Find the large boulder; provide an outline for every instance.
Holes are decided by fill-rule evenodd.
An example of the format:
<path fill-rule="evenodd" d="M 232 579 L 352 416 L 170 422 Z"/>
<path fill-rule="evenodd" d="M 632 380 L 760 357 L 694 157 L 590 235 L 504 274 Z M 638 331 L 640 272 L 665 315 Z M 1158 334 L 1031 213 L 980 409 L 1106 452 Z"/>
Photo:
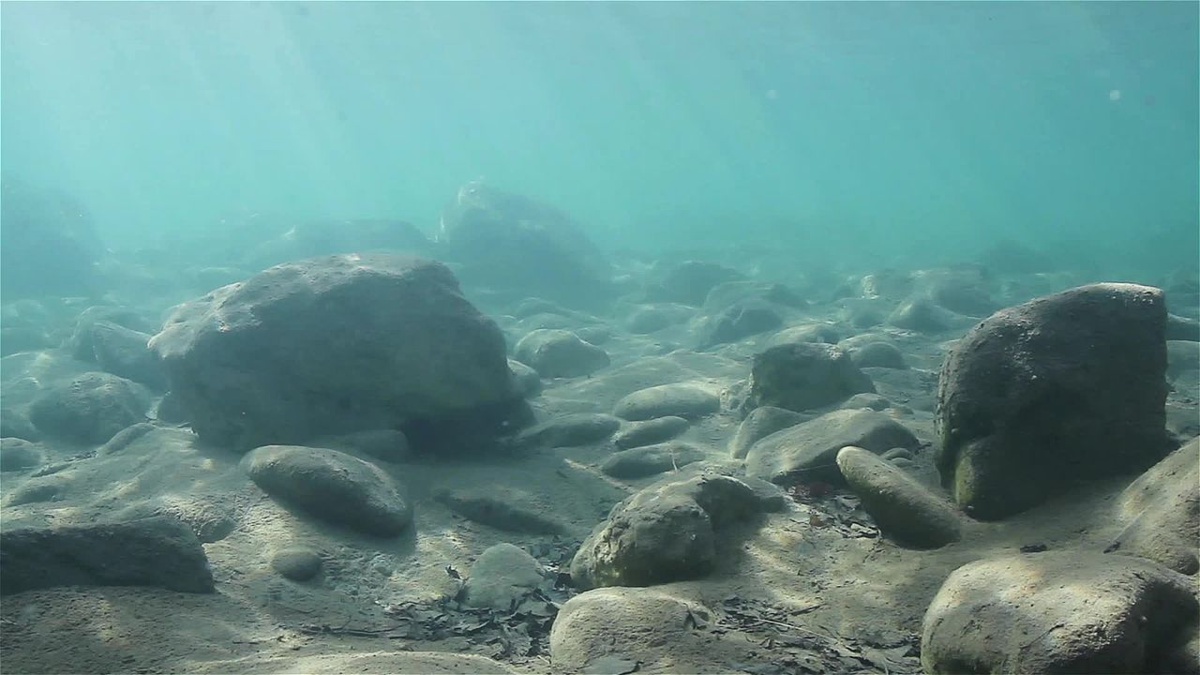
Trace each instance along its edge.
<path fill-rule="evenodd" d="M 181 305 L 149 344 L 161 356 L 174 395 L 203 440 L 245 450 L 265 444 L 302 443 L 314 437 L 372 429 L 405 428 L 419 450 L 421 437 L 436 437 L 430 427 L 463 430 L 464 424 L 500 428 L 517 399 L 501 330 L 463 297 L 453 274 L 441 263 L 404 255 L 371 254 L 331 256 L 275 266 L 245 282 L 223 287 L 198 300 Z"/>
<path fill-rule="evenodd" d="M 985 673 L 1143 673 L 1198 672 L 1195 651 L 1188 670 L 1176 670 L 1174 656 L 1194 633 L 1198 610 L 1194 580 L 1150 562 L 1122 556 L 1067 551 L 1029 555 L 1015 555 L 977 561 L 955 570 L 945 582 L 925 614 L 921 653 L 923 671 L 930 674 Z"/>
<path fill-rule="evenodd" d="M 0 253 L 0 287 L 6 302 L 14 298 L 45 295 L 91 295 L 96 293 L 99 277 L 95 266 L 105 252 L 88 211 L 71 196 L 37 188 L 5 175 L 0 181 Z"/>
<path fill-rule="evenodd" d="M 575 221 L 562 211 L 524 196 L 506 192 L 474 180 L 460 188 L 454 202 L 442 212 L 438 237 L 443 256 L 461 265 L 458 272 L 464 284 L 508 292 L 519 298 L 535 293 L 547 299 L 568 305 L 585 306 L 598 304 L 609 296 L 611 272 L 608 262 Z"/>
<path fill-rule="evenodd" d="M 942 478 L 966 513 L 980 519 L 999 519 L 1035 505 L 1073 481 L 1147 469 L 1172 449 L 1165 427 L 1166 372 L 1165 307 L 1159 289 L 1128 284 L 1096 284 L 1065 291 L 1000 311 L 979 324 L 954 346 L 943 363 L 938 391 L 936 421 L 942 441 L 937 459 Z"/>

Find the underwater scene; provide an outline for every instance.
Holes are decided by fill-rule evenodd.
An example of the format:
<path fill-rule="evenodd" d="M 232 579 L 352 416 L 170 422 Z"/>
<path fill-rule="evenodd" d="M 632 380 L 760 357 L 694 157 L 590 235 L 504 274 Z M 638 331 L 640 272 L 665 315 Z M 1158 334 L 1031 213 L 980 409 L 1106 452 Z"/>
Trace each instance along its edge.
<path fill-rule="evenodd" d="M 1200 673 L 1200 2 L 29 2 L 5 0 L 0 22 L 0 670 L 16 673 L 676 673 L 801 674 Z"/>

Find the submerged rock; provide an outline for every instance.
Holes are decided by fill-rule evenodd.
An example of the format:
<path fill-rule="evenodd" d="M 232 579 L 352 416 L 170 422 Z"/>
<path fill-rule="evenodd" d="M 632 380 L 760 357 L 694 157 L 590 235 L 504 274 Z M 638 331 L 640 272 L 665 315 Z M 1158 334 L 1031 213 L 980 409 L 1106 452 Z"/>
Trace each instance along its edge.
<path fill-rule="evenodd" d="M 1107 550 L 1124 555 L 1132 555 L 1150 559 L 1178 572 L 1193 575 L 1200 571 L 1200 458 L 1200 439 L 1193 439 L 1154 466 L 1125 489 L 1118 504 L 1119 518 L 1130 522 Z"/>
<path fill-rule="evenodd" d="M 841 449 L 837 455 L 837 464 L 846 481 L 883 532 L 903 545 L 915 548 L 938 548 L 957 541 L 961 536 L 961 522 L 957 510 L 885 459 L 867 450 L 850 446 Z"/>
<path fill-rule="evenodd" d="M 754 357 L 750 380 L 750 389 L 745 406 L 746 410 L 766 405 L 800 412 L 840 402 L 854 394 L 875 391 L 872 380 L 855 366 L 846 352 L 832 345 L 812 343 L 794 343 L 770 348 Z"/>
<path fill-rule="evenodd" d="M 922 669 L 931 674 L 974 672 L 1051 673 L 1137 673 L 1182 672 L 1164 669 L 1164 659 L 1181 650 L 1194 632 L 1198 611 L 1194 580 L 1147 561 L 1126 557 L 1074 551 L 1011 556 L 977 561 L 957 569 L 945 582 L 925 614 L 921 651 Z M 1200 667 L 1193 652 L 1188 672 Z"/>
<path fill-rule="evenodd" d="M 292 547 L 278 551 L 272 556 L 270 564 L 273 569 L 282 576 L 293 581 L 306 581 L 315 577 L 320 573 L 323 566 L 323 561 L 319 554 L 309 549 L 300 547 Z"/>
<path fill-rule="evenodd" d="M 0 472 L 27 471 L 39 467 L 43 461 L 43 454 L 39 445 L 20 438 L 5 437 L 0 439 Z"/>
<path fill-rule="evenodd" d="M 744 279 L 743 275 L 737 271 L 717 263 L 693 260 L 684 262 L 668 269 L 657 285 L 649 290 L 648 294 L 653 301 L 672 302 L 695 306 L 704 304 L 709 291 L 721 283 Z"/>
<path fill-rule="evenodd" d="M 373 535 L 386 537 L 399 535 L 412 521 L 411 508 L 397 485 L 377 467 L 345 453 L 329 449 L 276 445 L 257 448 L 242 458 L 242 466 L 247 474 L 263 491 L 284 503 L 318 519 Z"/>
<path fill-rule="evenodd" d="M 228 286 L 179 307 L 151 343 L 168 372 L 172 390 L 202 440 L 243 450 L 271 443 L 301 443 L 315 437 L 370 429 L 436 427 L 446 434 L 497 434 L 506 412 L 518 405 L 501 330 L 463 297 L 452 273 L 440 263 L 404 255 L 336 255 L 276 266 L 240 284 Z"/>
<path fill-rule="evenodd" d="M 502 543 L 490 547 L 482 553 L 472 566 L 463 589 L 464 604 L 471 607 L 489 608 L 501 611 L 513 611 L 521 601 L 538 589 L 544 580 L 546 573 L 541 564 L 527 552 L 509 543 Z"/>
<path fill-rule="evenodd" d="M 647 420 L 632 422 L 616 433 L 613 438 L 614 445 L 618 448 L 624 450 L 655 444 L 671 440 L 687 431 L 691 423 L 686 419 L 676 416 L 666 416 Z"/>
<path fill-rule="evenodd" d="M 517 360 L 528 365 L 534 369 L 543 377 L 551 378 L 560 377 L 576 377 L 589 375 L 609 365 L 610 359 L 603 349 L 585 341 L 570 331 L 554 329 L 539 329 L 529 333 L 518 342 L 514 351 Z"/>
<path fill-rule="evenodd" d="M 620 399 L 615 405 L 613 414 L 623 419 L 633 421 L 642 421 L 661 417 L 674 416 L 689 419 L 695 419 L 715 413 L 720 409 L 720 398 L 707 388 L 696 384 L 686 383 L 678 383 L 651 387 L 634 392 Z"/>
<path fill-rule="evenodd" d="M 919 447 L 918 439 L 907 428 L 886 415 L 875 411 L 859 409 L 855 410 L 838 410 L 768 436 L 750 447 L 746 458 L 747 474 L 779 484 L 801 481 L 818 481 L 841 483 L 843 478 L 836 465 L 837 454 L 845 446 L 856 446 L 878 454 L 897 447 L 912 449 Z"/>
<path fill-rule="evenodd" d="M 621 421 L 612 415 L 593 413 L 576 413 L 557 417 L 523 431 L 517 438 L 517 442 L 523 445 L 545 447 L 572 447 L 592 444 L 608 439 L 620 427 Z"/>
<path fill-rule="evenodd" d="M 678 441 L 669 442 L 639 447 L 614 453 L 599 467 L 603 473 L 614 478 L 623 479 L 637 479 L 673 470 L 704 459 L 705 453 L 694 445 Z"/>
<path fill-rule="evenodd" d="M 761 406 L 752 410 L 739 426 L 730 444 L 730 455 L 736 459 L 744 459 L 752 446 L 760 440 L 774 433 L 801 423 L 812 418 L 801 413 L 771 406 Z"/>
<path fill-rule="evenodd" d="M 958 504 L 971 516 L 982 519 L 999 519 L 1036 505 L 1072 481 L 1146 469 L 1172 449 L 1165 428 L 1166 370 L 1165 309 L 1159 289 L 1128 284 L 1098 284 L 1073 289 L 998 312 L 978 325 L 953 347 L 943 363 L 938 391 L 936 420 L 942 440 L 937 459 L 940 472 Z"/>
<path fill-rule="evenodd" d="M 582 544 L 571 564 L 571 577 L 576 586 L 585 589 L 607 586 L 644 586 L 700 577 L 710 572 L 715 564 L 717 550 L 715 529 L 747 519 L 766 510 L 768 505 L 755 490 L 740 480 L 726 476 L 694 478 L 650 486 L 615 506 L 607 520 L 599 524 Z"/>
<path fill-rule="evenodd" d="M 908 368 L 903 355 L 897 347 L 886 342 L 877 341 L 863 344 L 851 350 L 850 355 L 852 362 L 860 368 L 879 367 L 883 368 L 902 369 Z"/>
<path fill-rule="evenodd" d="M 108 373 L 93 372 L 84 374 L 67 384 L 55 386 L 44 393 L 30 405 L 30 419 L 42 434 L 81 444 L 99 444 L 107 441 L 124 428 L 144 420 L 150 406 L 150 394 L 141 386 L 128 380 Z"/>
<path fill-rule="evenodd" d="M 153 586 L 181 592 L 206 593 L 215 591 L 213 578 L 201 543 L 186 526 L 171 518 L 150 518 L 122 523 L 15 529 L 0 533 L 0 595 L 59 586 Z"/>

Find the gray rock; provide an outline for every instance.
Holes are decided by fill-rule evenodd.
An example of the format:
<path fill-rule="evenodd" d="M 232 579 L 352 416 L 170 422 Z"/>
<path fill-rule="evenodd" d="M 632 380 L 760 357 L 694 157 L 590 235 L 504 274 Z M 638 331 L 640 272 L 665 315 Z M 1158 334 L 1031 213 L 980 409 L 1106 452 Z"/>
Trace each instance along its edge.
<path fill-rule="evenodd" d="M 714 641 L 721 640 L 708 631 L 697 629 L 698 623 L 709 624 L 715 615 L 703 605 L 676 597 L 657 589 L 600 588 L 577 595 L 562 606 L 550 631 L 550 650 L 554 672 L 611 675 L 618 673 L 685 673 L 736 672 L 738 668 L 730 667 L 735 657 L 723 650 L 730 658 L 717 659 Z"/>
<path fill-rule="evenodd" d="M 667 416 L 641 421 L 632 422 L 616 433 L 613 438 L 614 445 L 618 448 L 623 450 L 655 444 L 671 440 L 687 431 L 691 423 L 686 419 L 676 416 Z"/>
<path fill-rule="evenodd" d="M 512 359 L 508 359 L 508 364 L 513 376 L 516 388 L 519 395 L 525 398 L 532 398 L 540 394 L 543 389 L 543 384 L 540 376 L 536 370 L 525 364 Z"/>
<path fill-rule="evenodd" d="M 538 314 L 555 314 L 568 317 L 572 316 L 572 312 L 551 301 L 536 297 L 530 297 L 523 300 L 512 310 L 511 315 L 517 319 L 521 319 Z"/>
<path fill-rule="evenodd" d="M 767 405 L 800 412 L 840 402 L 857 393 L 876 391 L 870 378 L 855 366 L 846 352 L 832 345 L 812 343 L 794 343 L 770 348 L 754 357 L 750 379 L 749 394 L 745 405 L 750 408 Z"/>
<path fill-rule="evenodd" d="M 586 342 L 595 345 L 601 345 L 610 342 L 613 336 L 612 332 L 607 326 L 585 326 L 575 330 L 576 335 Z"/>
<path fill-rule="evenodd" d="M 361 430 L 437 426 L 447 434 L 496 434 L 506 412 L 518 405 L 501 330 L 464 298 L 451 271 L 440 263 L 404 255 L 358 254 L 331 256 L 278 265 L 242 283 L 221 288 L 200 299 L 180 306 L 150 344 L 162 359 L 171 382 L 172 395 L 178 397 L 198 435 L 207 442 L 243 450 L 265 444 L 306 442 L 312 438 Z"/>
<path fill-rule="evenodd" d="M 672 441 L 664 443 L 635 448 L 614 453 L 599 467 L 603 473 L 614 478 L 623 479 L 637 479 L 677 469 L 688 464 L 703 460 L 705 456 L 702 450 L 691 444 L 679 441 Z"/>
<path fill-rule="evenodd" d="M 155 431 L 158 427 L 150 423 L 142 422 L 130 426 L 120 431 L 96 451 L 98 456 L 108 456 L 120 453 L 136 441 L 149 433 Z"/>
<path fill-rule="evenodd" d="M 731 456 L 736 459 L 744 459 L 751 447 L 760 440 L 779 431 L 799 424 L 812 418 L 801 413 L 771 406 L 763 406 L 753 409 L 739 426 L 729 445 Z"/>
<path fill-rule="evenodd" d="M 651 387 L 634 392 L 622 398 L 616 403 L 613 414 L 625 420 L 640 421 L 662 417 L 675 416 L 687 419 L 697 419 L 717 412 L 720 407 L 720 400 L 718 396 L 707 389 L 695 384 L 685 383 L 678 383 Z"/>
<path fill-rule="evenodd" d="M 562 524 L 541 514 L 539 510 L 520 503 L 519 499 L 503 490 L 479 491 L 481 490 L 465 490 L 441 491 L 435 494 L 434 499 L 465 519 L 504 531 L 540 535 L 561 534 L 564 529 Z"/>
<path fill-rule="evenodd" d="M 740 281 L 726 281 L 711 288 L 704 299 L 703 308 L 704 314 L 715 315 L 735 305 L 744 303 L 759 306 L 774 306 L 796 308 L 801 308 L 807 305 L 805 300 L 788 287 L 781 284 L 746 280 Z"/>
<path fill-rule="evenodd" d="M 38 468 L 43 463 L 43 453 L 38 445 L 23 439 L 3 436 L 0 440 L 0 472 L 21 471 L 27 471 Z"/>
<path fill-rule="evenodd" d="M 493 609 L 501 611 L 511 611 L 541 586 L 546 574 L 541 564 L 527 552 L 509 543 L 502 543 L 490 547 L 483 552 L 472 566 L 463 590 L 463 601 L 467 606 Z"/>
<path fill-rule="evenodd" d="M 703 321 L 699 330 L 699 347 L 703 349 L 723 344 L 732 343 L 758 334 L 776 329 L 783 325 L 783 319 L 777 311 L 765 303 L 740 302 Z"/>
<path fill-rule="evenodd" d="M 411 508 L 395 483 L 377 467 L 345 453 L 329 449 L 277 445 L 260 447 L 248 453 L 242 460 L 242 467 L 253 481 L 268 494 L 287 505 L 319 519 L 376 536 L 395 536 L 404 530 L 412 520 Z"/>
<path fill-rule="evenodd" d="M 565 212 L 525 196 L 504 191 L 479 181 L 472 181 L 459 189 L 454 202 L 442 212 L 438 237 L 441 257 L 458 263 L 458 273 L 465 284 L 482 286 L 526 297 L 534 293 L 551 301 L 573 307 L 592 305 L 612 297 L 611 268 L 603 253 L 589 239 L 582 228 Z"/>
<path fill-rule="evenodd" d="M 765 503 L 755 491 L 737 479 L 727 476 L 699 477 L 653 485 L 637 493 L 614 507 L 607 520 L 599 524 L 582 544 L 572 561 L 570 569 L 573 583 L 582 589 L 610 586 L 643 586 L 701 577 L 712 570 L 716 557 L 716 528 L 744 520 L 763 511 Z"/>
<path fill-rule="evenodd" d="M 901 303 L 888 318 L 888 323 L 895 327 L 913 331 L 918 333 L 933 334 L 947 331 L 960 325 L 961 321 L 956 321 L 952 313 L 936 304 L 929 298 L 922 296 L 916 296 Z"/>
<path fill-rule="evenodd" d="M 837 464 L 850 488 L 861 498 L 863 507 L 885 534 L 904 546 L 925 549 L 939 548 L 959 540 L 961 536 L 960 517 L 952 505 L 936 496 L 901 470 L 873 452 L 852 446 L 841 448 L 837 455 Z"/>
<path fill-rule="evenodd" d="M 270 562 L 272 569 L 282 576 L 293 581 L 303 582 L 314 578 L 320 573 L 323 566 L 323 561 L 319 554 L 309 549 L 300 547 L 290 547 L 276 552 L 272 557 Z"/>
<path fill-rule="evenodd" d="M 1142 559 L 1075 551 L 1063 551 L 985 559 L 960 567 L 946 580 L 925 614 L 921 651 L 923 671 L 932 674 L 972 672 L 1009 673 L 1138 673 L 1165 672 L 1156 661 L 1184 645 L 1198 614 L 1194 580 Z"/>
<path fill-rule="evenodd" d="M 1118 515 L 1127 525 L 1108 549 L 1117 553 L 1147 558 L 1183 574 L 1196 575 L 1200 570 L 1200 560 L 1197 552 L 1200 546 L 1200 439 L 1194 439 L 1155 465 L 1124 490 L 1118 503 Z"/>
<path fill-rule="evenodd" d="M 159 391 L 166 389 L 166 376 L 158 357 L 148 346 L 151 335 L 133 330 L 108 321 L 98 321 L 91 326 L 91 338 L 94 360 L 105 371 L 142 384 Z"/>
<path fill-rule="evenodd" d="M 773 336 L 770 341 L 770 346 L 778 346 L 796 343 L 813 343 L 836 344 L 841 340 L 842 334 L 835 325 L 824 323 L 808 324 L 790 327 L 780 331 Z"/>
<path fill-rule="evenodd" d="M 46 476 L 38 475 L 22 483 L 14 489 L 8 490 L 5 499 L 4 505 L 9 507 L 56 501 L 60 500 L 71 489 L 71 482 L 60 475 L 51 475 L 69 466 L 65 463 L 60 465 L 53 465 L 37 472 L 39 474 L 46 473 Z"/>
<path fill-rule="evenodd" d="M 877 367 L 899 369 L 904 369 L 908 367 L 903 355 L 898 348 L 891 344 L 884 342 L 870 342 L 851 350 L 850 355 L 854 364 L 860 368 Z"/>
<path fill-rule="evenodd" d="M 839 406 L 843 409 L 869 409 L 879 411 L 885 410 L 891 406 L 891 402 L 886 398 L 876 393 L 863 393 L 852 396 Z"/>
<path fill-rule="evenodd" d="M 93 372 L 84 374 L 67 384 L 55 386 L 42 394 L 30 405 L 30 420 L 43 434 L 82 444 L 94 444 L 105 443 L 121 430 L 133 424 L 144 421 L 150 405 L 150 394 L 140 385 L 108 373 Z"/>
<path fill-rule="evenodd" d="M 543 447 L 572 447 L 586 445 L 606 440 L 620 427 L 621 421 L 612 415 L 593 413 L 574 413 L 560 416 L 525 430 L 516 438 L 520 445 Z"/>
<path fill-rule="evenodd" d="M 1144 470 L 1174 449 L 1165 430 L 1166 368 L 1165 309 L 1159 289 L 1128 284 L 1097 284 L 1065 291 L 998 312 L 972 330 L 950 350 L 943 364 L 937 398 L 937 425 L 942 441 L 936 461 L 945 485 L 950 486 L 956 501 L 972 518 L 999 519 L 1029 508 L 1061 490 L 1067 482 Z"/>
<path fill-rule="evenodd" d="M 543 377 L 576 377 L 588 375 L 608 366 L 610 361 L 604 350 L 581 339 L 569 330 L 542 329 L 530 332 L 515 345 L 515 355 L 516 359 L 532 367 Z"/>
<path fill-rule="evenodd" d="M 135 310 L 126 307 L 110 306 L 92 306 L 83 311 L 76 320 L 75 328 L 66 345 L 74 358 L 84 362 L 96 362 L 95 329 L 96 324 L 103 322 L 140 332 L 147 333 L 155 329 L 154 323 Z"/>
<path fill-rule="evenodd" d="M 780 484 L 801 480 L 841 483 L 842 477 L 836 466 L 837 452 L 846 446 L 857 446 L 879 454 L 896 446 L 915 450 L 920 444 L 912 432 L 888 416 L 874 410 L 838 410 L 768 436 L 751 446 L 747 455 L 747 474 Z"/>
<path fill-rule="evenodd" d="M 187 527 L 171 518 L 152 518 L 123 523 L 57 527 L 15 529 L 0 533 L 0 594 L 6 595 L 19 592 L 59 586 L 153 586 L 181 592 L 206 593 L 215 591 L 214 581 L 201 543 Z"/>
<path fill-rule="evenodd" d="M 715 263 L 702 261 L 686 261 L 668 269 L 656 287 L 650 290 L 649 294 L 654 301 L 674 302 L 695 306 L 702 305 L 711 289 L 719 284 L 745 278 L 740 272 Z"/>

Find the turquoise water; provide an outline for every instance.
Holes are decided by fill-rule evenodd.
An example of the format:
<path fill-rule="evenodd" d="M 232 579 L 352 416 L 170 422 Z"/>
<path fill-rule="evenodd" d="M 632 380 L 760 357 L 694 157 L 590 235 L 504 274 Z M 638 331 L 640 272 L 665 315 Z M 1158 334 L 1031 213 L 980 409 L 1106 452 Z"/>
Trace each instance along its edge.
<path fill-rule="evenodd" d="M 1116 270 L 1164 271 L 1197 262 L 1199 4 L 1194 2 L 1098 3 L 985 2 L 655 3 L 4 3 L 2 10 L 2 161 L 4 171 L 72 192 L 89 206 L 106 240 L 120 246 L 217 226 L 224 219 L 262 212 L 290 217 L 402 217 L 432 232 L 440 211 L 463 182 L 478 178 L 555 203 L 579 217 L 595 240 L 610 248 L 724 248 L 738 241 L 784 244 L 799 263 L 836 259 L 853 265 L 962 260 L 993 241 L 1013 237 L 1064 255 L 1106 255 Z"/>

